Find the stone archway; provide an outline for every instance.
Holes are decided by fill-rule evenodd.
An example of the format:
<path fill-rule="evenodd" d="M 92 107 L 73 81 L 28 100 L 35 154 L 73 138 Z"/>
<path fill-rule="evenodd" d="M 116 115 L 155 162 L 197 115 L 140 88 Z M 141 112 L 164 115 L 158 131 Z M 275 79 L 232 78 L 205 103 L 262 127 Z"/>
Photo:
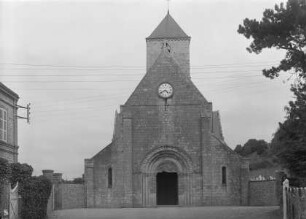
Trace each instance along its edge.
<path fill-rule="evenodd" d="M 143 207 L 153 207 L 157 205 L 180 205 L 185 206 L 189 205 L 190 201 L 191 192 L 189 180 L 190 176 L 192 172 L 192 164 L 191 160 L 185 151 L 179 148 L 171 146 L 162 146 L 150 151 L 142 162 L 141 168 L 142 176 L 142 201 Z M 165 192 L 168 188 L 172 188 L 172 191 L 168 191 L 170 196 L 168 199 L 165 195 L 161 195 L 161 193 Z"/>

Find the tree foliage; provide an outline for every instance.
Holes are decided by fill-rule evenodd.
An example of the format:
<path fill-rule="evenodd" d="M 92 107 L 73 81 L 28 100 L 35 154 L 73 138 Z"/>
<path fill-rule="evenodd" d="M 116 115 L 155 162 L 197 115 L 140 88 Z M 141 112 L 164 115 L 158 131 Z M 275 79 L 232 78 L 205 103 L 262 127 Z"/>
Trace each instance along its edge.
<path fill-rule="evenodd" d="M 11 175 L 10 180 L 13 188 L 15 186 L 17 182 L 21 183 L 26 179 L 32 176 L 33 168 L 29 165 L 27 164 L 13 163 L 10 165 L 11 171 Z"/>
<path fill-rule="evenodd" d="M 74 178 L 73 181 L 74 184 L 83 184 L 84 183 L 84 179 L 81 177 L 77 178 Z"/>
<path fill-rule="evenodd" d="M 44 177 L 32 177 L 33 168 L 30 165 L 26 164 L 15 163 L 9 164 L 7 160 L 0 158 L 0 194 L 1 192 L 1 184 L 2 186 L 4 181 L 10 182 L 14 187 L 18 181 L 19 183 L 19 193 L 22 199 L 21 212 L 21 219 L 42 219 L 46 217 L 47 207 L 48 200 L 50 195 L 52 185 L 50 181 Z M 1 208 L 1 198 L 0 200 L 0 210 Z"/>
<path fill-rule="evenodd" d="M 249 139 L 243 146 L 239 145 L 237 145 L 234 151 L 235 151 L 239 154 L 243 156 L 247 156 L 255 152 L 259 155 L 263 155 L 262 154 L 267 152 L 268 148 L 268 144 L 266 141 L 262 140 L 253 139 Z"/>
<path fill-rule="evenodd" d="M 296 97 L 295 101 L 289 101 L 289 107 L 287 107 L 287 118 L 284 122 L 279 124 L 279 127 L 274 136 L 271 143 L 271 148 L 274 153 L 280 158 L 285 167 L 287 167 L 295 176 L 299 176 L 306 177 L 306 84 L 292 88 L 292 89 Z"/>
<path fill-rule="evenodd" d="M 8 161 L 2 158 L 0 158 L 0 218 L 1 218 L 3 211 L 6 207 L 7 210 L 7 204 L 5 196 L 6 193 L 4 187 L 5 189 L 5 184 L 7 183 L 10 177 L 11 172 L 10 167 Z"/>
<path fill-rule="evenodd" d="M 306 0 L 289 0 L 285 6 L 282 2 L 280 5 L 275 5 L 274 9 L 267 9 L 264 11 L 262 20 L 258 21 L 255 19 L 244 18 L 243 25 L 239 25 L 238 33 L 242 34 L 248 39 L 253 37 L 253 41 L 247 49 L 250 52 L 258 54 L 265 48 L 271 48 L 282 49 L 286 51 L 286 55 L 280 62 L 278 66 L 263 70 L 263 73 L 266 77 L 273 78 L 277 77 L 281 71 L 293 70 L 300 77 L 305 78 L 306 70 L 306 57 L 305 53 L 306 39 Z"/>
<path fill-rule="evenodd" d="M 52 185 L 49 179 L 46 178 L 42 176 L 38 177 L 30 177 L 25 179 L 21 185 L 20 190 L 20 194 L 22 198 L 23 202 L 22 201 L 21 215 L 22 219 L 42 219 L 46 218 L 47 212 L 47 207 L 48 201 L 51 191 Z"/>
<path fill-rule="evenodd" d="M 84 184 L 84 179 L 81 177 L 77 177 L 79 178 L 75 178 L 72 180 L 62 180 L 62 183 L 67 184 Z"/>
<path fill-rule="evenodd" d="M 235 152 L 241 155 L 243 149 L 241 144 L 238 144 L 234 150 Z"/>
<path fill-rule="evenodd" d="M 0 184 L 3 184 L 5 180 L 9 180 L 9 179 L 11 175 L 11 171 L 10 166 L 7 160 L 6 160 L 2 158 L 0 158 Z"/>
<path fill-rule="evenodd" d="M 263 14 L 263 18 L 259 21 L 247 18 L 243 20 L 243 25 L 239 25 L 238 33 L 243 34 L 247 39 L 252 38 L 253 40 L 247 50 L 258 54 L 264 49 L 271 48 L 282 49 L 286 51 L 286 55 L 280 62 L 278 66 L 263 70 L 263 74 L 267 77 L 272 79 L 278 76 L 280 72 L 292 70 L 296 76 L 296 80 L 291 89 L 295 97 L 295 100 L 289 102 L 289 106 L 286 107 L 287 116 L 285 121 L 279 124 L 278 128 L 271 143 L 272 150 L 280 159 L 285 167 L 287 167 L 291 172 L 297 176 L 306 176 L 306 85 L 306 0 L 288 0 L 286 4 L 275 5 L 274 9 L 266 9 Z"/>

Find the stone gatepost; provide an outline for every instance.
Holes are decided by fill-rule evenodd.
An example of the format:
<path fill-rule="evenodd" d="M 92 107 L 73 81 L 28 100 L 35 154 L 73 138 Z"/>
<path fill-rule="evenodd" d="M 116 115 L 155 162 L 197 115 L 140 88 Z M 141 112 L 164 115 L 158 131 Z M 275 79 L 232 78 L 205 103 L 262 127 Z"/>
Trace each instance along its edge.
<path fill-rule="evenodd" d="M 288 218 L 287 215 L 288 217 L 287 212 L 287 191 L 289 188 L 289 180 L 287 179 L 285 179 L 283 183 L 283 219 L 287 219 Z"/>
<path fill-rule="evenodd" d="M 62 189 L 61 185 L 62 181 L 62 173 L 53 173 L 52 181 L 54 188 L 54 207 L 57 211 L 57 209 L 62 209 L 62 198 L 63 200 L 62 193 Z"/>
<path fill-rule="evenodd" d="M 85 171 L 84 175 L 85 187 L 85 207 L 89 208 L 94 207 L 95 203 L 94 202 L 94 169 L 94 164 L 92 160 L 90 159 L 85 159 Z"/>
<path fill-rule="evenodd" d="M 53 176 L 54 170 L 42 170 L 43 176 L 47 178 L 52 182 L 53 182 Z"/>
<path fill-rule="evenodd" d="M 62 173 L 54 173 L 52 178 L 52 182 L 55 184 L 59 184 L 62 183 Z"/>
<path fill-rule="evenodd" d="M 275 185 L 276 193 L 276 197 L 281 210 L 282 210 L 283 203 L 282 199 L 283 201 L 283 195 L 282 197 L 283 189 L 283 182 L 286 177 L 286 175 L 284 171 L 276 171 L 275 174 L 276 182 L 275 180 L 276 186 Z"/>
<path fill-rule="evenodd" d="M 48 200 L 47 207 L 47 213 L 48 217 L 52 214 L 55 208 L 54 207 L 54 186 L 52 182 L 53 180 L 53 175 L 54 171 L 52 170 L 42 170 L 43 176 L 50 180 L 50 181 L 52 184 L 51 192 L 50 196 Z"/>

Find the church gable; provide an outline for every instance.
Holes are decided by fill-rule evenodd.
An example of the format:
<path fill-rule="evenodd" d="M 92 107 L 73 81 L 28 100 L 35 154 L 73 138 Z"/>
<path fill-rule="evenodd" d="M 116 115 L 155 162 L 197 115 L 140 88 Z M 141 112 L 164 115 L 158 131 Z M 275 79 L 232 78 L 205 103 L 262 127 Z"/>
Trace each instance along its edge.
<path fill-rule="evenodd" d="M 173 96 L 168 99 L 168 103 L 173 105 L 178 104 L 202 104 L 204 105 L 208 103 L 207 101 L 199 91 L 193 83 L 181 70 L 179 66 L 176 62 L 172 56 L 165 51 L 162 51 L 156 61 L 143 78 L 125 104 L 126 105 L 160 105 L 164 104 L 164 100 L 158 96 L 158 88 L 160 84 L 165 83 L 169 83 L 173 88 Z"/>
<path fill-rule="evenodd" d="M 223 136 L 219 113 L 212 111 L 212 103 L 208 102 L 190 79 L 190 56 L 189 49 L 190 37 L 185 33 L 168 13 L 160 24 L 147 39 L 147 72 L 126 102 L 115 115 L 114 131 L 112 142 L 93 157 L 85 160 L 85 173 L 86 203 L 87 207 L 154 207 L 161 205 L 195 206 L 204 205 L 225 205 L 242 204 L 247 202 L 247 195 L 241 192 L 247 190 L 248 166 L 239 155 L 226 145 Z M 169 186 L 164 186 L 165 180 Z"/>

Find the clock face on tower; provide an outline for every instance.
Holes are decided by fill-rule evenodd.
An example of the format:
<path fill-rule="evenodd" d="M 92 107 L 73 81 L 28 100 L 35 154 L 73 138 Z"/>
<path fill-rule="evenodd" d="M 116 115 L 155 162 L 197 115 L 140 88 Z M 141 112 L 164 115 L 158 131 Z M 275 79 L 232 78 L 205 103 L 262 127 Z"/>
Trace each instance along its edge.
<path fill-rule="evenodd" d="M 166 98 L 170 98 L 173 94 L 173 90 L 172 86 L 168 83 L 162 83 L 158 88 L 158 92 L 159 96 L 166 99 Z"/>

